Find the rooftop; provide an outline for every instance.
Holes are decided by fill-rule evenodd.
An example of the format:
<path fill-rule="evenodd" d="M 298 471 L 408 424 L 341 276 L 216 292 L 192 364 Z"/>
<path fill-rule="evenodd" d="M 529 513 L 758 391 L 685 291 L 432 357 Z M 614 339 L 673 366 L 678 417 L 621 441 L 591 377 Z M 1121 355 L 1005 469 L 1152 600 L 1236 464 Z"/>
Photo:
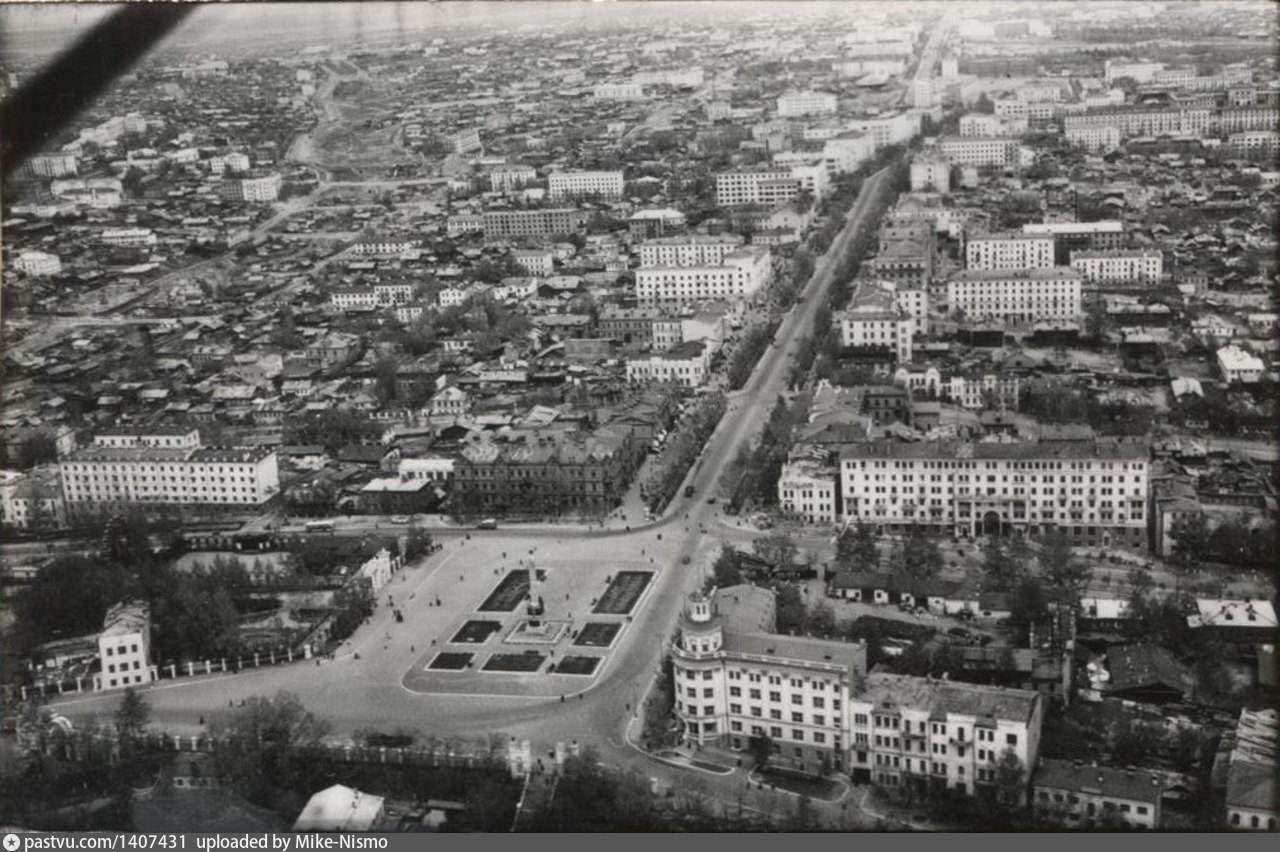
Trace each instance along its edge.
<path fill-rule="evenodd" d="M 1037 764 L 1034 776 L 1034 787 L 1103 795 L 1111 798 L 1148 803 L 1155 805 L 1159 803 L 1163 790 L 1161 776 L 1157 773 L 1092 765 L 1062 760 L 1041 759 Z"/>
<path fill-rule="evenodd" d="M 868 675 L 861 700 L 870 702 L 875 709 L 897 711 L 903 708 L 928 711 L 932 718 L 944 719 L 949 715 L 974 717 L 980 725 L 984 721 L 990 724 L 997 720 L 1029 722 L 1040 694 L 1034 691 L 954 682 L 923 677 L 876 672 Z"/>
<path fill-rule="evenodd" d="M 875 458 L 896 459 L 1032 460 L 1065 459 L 1146 460 L 1149 456 L 1149 449 L 1145 444 L 1131 443 L 1098 443 L 1045 441 L 1037 443 L 969 443 L 950 441 L 907 443 L 876 441 L 847 447 L 842 452 L 841 459 L 870 459 Z"/>

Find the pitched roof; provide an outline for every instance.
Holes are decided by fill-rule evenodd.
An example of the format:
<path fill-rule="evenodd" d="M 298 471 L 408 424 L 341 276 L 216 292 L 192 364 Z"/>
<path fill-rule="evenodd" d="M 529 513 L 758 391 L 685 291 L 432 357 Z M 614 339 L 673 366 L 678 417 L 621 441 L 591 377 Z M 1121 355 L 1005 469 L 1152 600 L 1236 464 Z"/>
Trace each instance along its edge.
<path fill-rule="evenodd" d="M 1037 764 L 1034 775 L 1034 787 L 1098 794 L 1112 798 L 1158 805 L 1163 791 L 1163 782 L 1159 773 L 1089 765 L 1062 760 L 1041 759 Z"/>
<path fill-rule="evenodd" d="M 1156 645 L 1136 644 L 1112 647 L 1107 652 L 1107 667 L 1111 677 L 1110 683 L 1113 691 L 1123 691 L 1161 686 L 1165 686 L 1185 693 L 1189 691 L 1190 674 L 1166 649 Z"/>

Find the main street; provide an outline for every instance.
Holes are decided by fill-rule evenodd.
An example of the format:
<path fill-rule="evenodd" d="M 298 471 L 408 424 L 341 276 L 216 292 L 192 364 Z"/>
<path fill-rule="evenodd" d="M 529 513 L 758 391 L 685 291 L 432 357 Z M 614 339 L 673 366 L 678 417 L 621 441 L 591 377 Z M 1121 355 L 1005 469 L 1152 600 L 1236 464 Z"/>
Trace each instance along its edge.
<path fill-rule="evenodd" d="M 615 650 L 602 675 L 581 696 L 569 696 L 566 703 L 524 697 L 415 695 L 399 684 L 411 660 L 410 647 L 426 646 L 431 635 L 419 627 L 428 616 L 406 610 L 406 624 L 396 625 L 384 605 L 332 660 L 161 682 L 145 690 L 157 727 L 193 734 L 226 713 L 238 699 L 284 689 L 297 693 L 308 708 L 334 725 L 335 733 L 348 735 L 358 729 L 410 728 L 432 736 L 473 736 L 500 731 L 542 744 L 573 740 L 596 745 L 609 763 L 642 767 L 650 774 L 670 769 L 624 744 L 624 724 L 656 673 L 665 640 L 672 634 L 686 593 L 703 583 L 703 566 L 720 546 L 716 537 L 699 531 L 719 521 L 719 508 L 706 500 L 715 493 L 719 471 L 741 448 L 756 437 L 789 375 L 795 343 L 811 329 L 813 320 L 835 277 L 837 266 L 858 231 L 873 226 L 874 200 L 884 188 L 885 170 L 868 178 L 831 250 L 819 259 L 800 303 L 789 312 L 746 387 L 732 396 L 731 408 L 705 447 L 701 463 L 688 482 L 695 487 L 692 497 L 677 496 L 665 517 L 643 528 L 593 531 L 546 527 L 449 536 L 447 546 L 423 565 L 408 569 L 386 590 L 402 602 L 418 588 L 426 590 L 469 573 L 488 575 L 502 553 L 529 546 L 567 558 L 599 560 L 601 575 L 609 572 L 611 558 L 654 559 L 665 566 L 648 601 L 629 627 L 624 645 Z M 68 697 L 55 702 L 56 710 L 73 719 L 110 716 L 120 700 L 117 693 Z"/>

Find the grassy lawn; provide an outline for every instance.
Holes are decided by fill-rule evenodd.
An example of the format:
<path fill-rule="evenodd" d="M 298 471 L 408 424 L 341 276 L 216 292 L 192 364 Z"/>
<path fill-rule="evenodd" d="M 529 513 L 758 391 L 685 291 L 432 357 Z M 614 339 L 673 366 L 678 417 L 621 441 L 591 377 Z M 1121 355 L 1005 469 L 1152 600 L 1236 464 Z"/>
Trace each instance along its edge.
<path fill-rule="evenodd" d="M 470 653 L 442 652 L 436 656 L 428 666 L 429 669 L 442 670 L 461 670 L 468 667 L 474 655 Z"/>
<path fill-rule="evenodd" d="M 501 628 L 501 623 L 496 621 L 482 620 L 468 620 L 460 629 L 451 640 L 454 643 L 469 643 L 478 644 L 486 642 L 490 636 Z"/>
<path fill-rule="evenodd" d="M 495 654 L 491 656 L 482 668 L 483 671 L 506 672 L 535 672 L 539 670 L 546 658 L 544 654 L 534 651 L 529 651 L 518 654 Z"/>
<path fill-rule="evenodd" d="M 559 663 L 555 664 L 555 671 L 562 674 L 583 675 L 589 675 L 593 674 L 600 661 L 600 657 L 571 655 L 563 658 Z"/>
<path fill-rule="evenodd" d="M 758 776 L 763 782 L 772 786 L 814 799 L 833 799 L 841 789 L 836 782 L 797 772 L 786 771 L 773 767 L 766 767 L 758 770 Z"/>
<path fill-rule="evenodd" d="M 511 612 L 526 598 L 529 592 L 530 584 L 528 570 L 516 570 L 508 573 L 484 601 L 478 609 L 482 612 Z"/>
<path fill-rule="evenodd" d="M 620 630 L 622 626 L 616 623 L 598 622 L 588 622 L 581 629 L 574 643 L 577 646 L 600 647 L 609 647 Z"/>
<path fill-rule="evenodd" d="M 652 572 L 642 571 L 623 571 L 616 574 L 592 611 L 597 614 L 625 615 L 631 612 L 652 577 Z"/>

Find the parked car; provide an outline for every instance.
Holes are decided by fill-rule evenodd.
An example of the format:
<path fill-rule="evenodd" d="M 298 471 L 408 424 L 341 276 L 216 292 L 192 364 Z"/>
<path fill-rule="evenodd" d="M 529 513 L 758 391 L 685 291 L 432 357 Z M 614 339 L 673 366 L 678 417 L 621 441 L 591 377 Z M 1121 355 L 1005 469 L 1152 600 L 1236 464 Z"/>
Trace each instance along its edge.
<path fill-rule="evenodd" d="M 477 529 L 486 530 L 491 530 L 496 529 L 498 525 L 496 519 L 486 519 L 479 522 L 476 527 Z"/>

